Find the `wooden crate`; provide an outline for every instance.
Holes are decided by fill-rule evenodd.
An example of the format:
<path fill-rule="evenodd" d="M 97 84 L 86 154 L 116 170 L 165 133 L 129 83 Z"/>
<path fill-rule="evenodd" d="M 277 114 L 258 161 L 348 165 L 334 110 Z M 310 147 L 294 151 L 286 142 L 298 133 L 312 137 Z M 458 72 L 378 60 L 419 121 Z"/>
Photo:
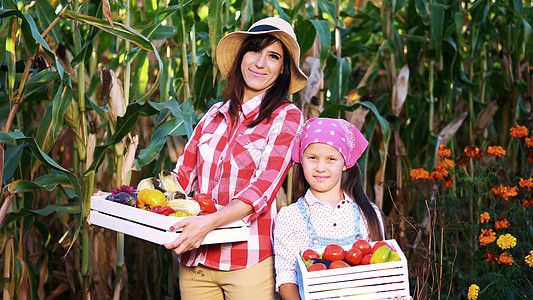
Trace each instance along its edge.
<path fill-rule="evenodd" d="M 319 271 L 308 272 L 301 257 L 297 259 L 297 276 L 300 293 L 302 299 L 334 299 L 338 298 L 347 299 L 389 299 L 396 296 L 409 296 L 409 285 L 408 278 L 407 259 L 397 243 L 395 239 L 385 241 L 399 254 L 401 260 L 397 261 L 367 265 L 363 265 Z M 317 252 L 322 253 L 324 249 L 315 249 Z M 348 250 L 351 246 L 347 246 L 344 250 Z M 376 242 L 371 242 L 372 246 Z"/>
<path fill-rule="evenodd" d="M 167 231 L 173 224 L 187 217 L 176 217 L 163 215 L 107 200 L 105 200 L 105 196 L 92 196 L 90 218 L 91 224 L 96 225 L 158 244 L 162 244 L 172 242 L 180 235 L 180 231 L 175 232 Z M 239 220 L 209 232 L 206 236 L 202 244 L 210 244 L 245 241 L 249 238 L 249 223 Z"/>

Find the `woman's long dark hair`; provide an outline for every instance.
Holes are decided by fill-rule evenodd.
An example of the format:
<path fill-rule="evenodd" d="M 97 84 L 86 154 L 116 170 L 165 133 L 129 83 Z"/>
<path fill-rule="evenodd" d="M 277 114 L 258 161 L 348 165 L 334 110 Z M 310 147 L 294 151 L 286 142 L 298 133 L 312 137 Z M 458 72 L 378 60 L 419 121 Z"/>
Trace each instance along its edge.
<path fill-rule="evenodd" d="M 360 208 L 367 222 L 369 231 L 369 236 L 371 240 L 376 241 L 385 239 L 381 232 L 382 225 L 372 205 L 363 188 L 360 168 L 357 163 L 354 166 L 347 170 L 343 177 L 343 182 L 341 183 L 341 187 L 346 194 L 352 198 Z M 304 196 L 306 192 L 309 188 L 309 184 L 305 178 L 301 164 L 294 164 L 293 186 L 294 200 Z"/>
<path fill-rule="evenodd" d="M 229 111 L 232 121 L 237 121 L 243 99 L 245 83 L 241 71 L 241 65 L 244 55 L 250 51 L 259 51 L 276 42 L 279 42 L 283 50 L 283 71 L 278 77 L 274 84 L 266 93 L 264 98 L 261 103 L 259 113 L 256 119 L 249 124 L 248 127 L 253 127 L 260 123 L 265 119 L 270 120 L 272 114 L 274 110 L 284 103 L 289 102 L 287 98 L 290 84 L 291 74 L 291 57 L 289 52 L 283 43 L 277 38 L 269 34 L 261 34 L 257 35 L 250 35 L 244 42 L 239 51 L 232 67 L 227 77 L 226 89 L 224 95 L 226 101 L 230 100 L 230 106 Z"/>

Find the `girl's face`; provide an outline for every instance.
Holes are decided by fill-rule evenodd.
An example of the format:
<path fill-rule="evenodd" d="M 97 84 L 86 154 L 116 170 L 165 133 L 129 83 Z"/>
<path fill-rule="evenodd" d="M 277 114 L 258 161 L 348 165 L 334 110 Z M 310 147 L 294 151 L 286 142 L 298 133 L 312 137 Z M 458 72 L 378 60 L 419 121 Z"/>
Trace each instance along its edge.
<path fill-rule="evenodd" d="M 302 156 L 301 163 L 305 177 L 310 186 L 311 192 L 320 200 L 330 202 L 332 202 L 327 200 L 338 201 L 341 197 L 341 184 L 342 172 L 346 169 L 343 156 L 333 147 L 326 144 L 318 143 L 313 143 L 306 148 Z"/>
<path fill-rule="evenodd" d="M 249 51 L 244 54 L 241 65 L 241 71 L 245 84 L 243 101 L 246 101 L 266 90 L 273 85 L 281 72 L 283 68 L 283 50 L 280 43 L 277 41 L 258 51 Z"/>

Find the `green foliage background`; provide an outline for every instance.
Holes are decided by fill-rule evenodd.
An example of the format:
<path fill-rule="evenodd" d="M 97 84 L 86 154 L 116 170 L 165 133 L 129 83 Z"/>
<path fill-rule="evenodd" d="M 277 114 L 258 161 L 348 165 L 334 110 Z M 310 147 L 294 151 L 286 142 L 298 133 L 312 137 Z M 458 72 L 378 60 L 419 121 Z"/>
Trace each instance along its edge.
<path fill-rule="evenodd" d="M 0 18 L 0 96 L 2 191 L 0 257 L 2 262 L 4 299 L 59 297 L 64 298 L 177 297 L 176 258 L 163 248 L 89 226 L 85 223 L 93 188 L 106 191 L 174 167 L 169 153 L 179 152 L 174 145 L 188 137 L 201 114 L 220 98 L 224 83 L 213 60 L 216 44 L 225 33 L 246 29 L 259 18 L 277 14 L 293 24 L 305 57 L 315 57 L 320 63 L 317 99 L 323 116 L 351 118 L 351 112 L 364 108 L 371 112 L 362 118 L 365 135 L 372 143 L 361 161 L 368 194 L 391 218 L 390 235 L 398 240 L 408 255 L 418 253 L 406 219 L 420 231 L 434 258 L 418 273 L 410 274 L 413 294 L 418 298 L 465 298 L 471 270 L 476 268 L 475 251 L 469 251 L 479 233 L 478 215 L 485 205 L 472 199 L 451 208 L 461 211 L 459 220 L 470 225 L 467 239 L 473 243 L 447 248 L 432 244 L 436 239 L 462 240 L 462 236 L 440 233 L 445 224 L 424 222 L 428 217 L 426 193 L 423 186 L 410 187 L 409 170 L 416 167 L 434 168 L 438 145 L 446 144 L 457 154 L 470 144 L 485 150 L 488 145 L 502 145 L 509 153 L 500 169 L 508 172 L 510 181 L 531 177 L 531 165 L 523 158 L 529 154 L 510 141 L 509 129 L 517 124 L 532 128 L 532 84 L 531 1 L 372 0 L 250 1 L 107 1 L 109 0 L 1 1 Z M 126 114 L 117 117 L 110 109 L 101 82 L 102 70 L 111 70 L 122 82 Z M 136 138 L 139 142 L 132 171 L 121 177 L 125 150 Z M 531 217 L 522 222 L 522 252 L 533 249 Z M 449 261 L 456 250 L 467 258 L 462 265 L 444 265 L 445 272 L 436 273 L 444 256 Z M 531 271 L 522 262 L 517 274 L 496 276 L 531 277 Z M 453 194 L 439 205 L 453 205 L 465 195 Z M 531 288 L 518 286 L 517 299 L 531 295 Z M 401 82 L 400 69 L 408 69 L 407 81 Z M 302 94 L 290 98 L 303 108 Z"/>

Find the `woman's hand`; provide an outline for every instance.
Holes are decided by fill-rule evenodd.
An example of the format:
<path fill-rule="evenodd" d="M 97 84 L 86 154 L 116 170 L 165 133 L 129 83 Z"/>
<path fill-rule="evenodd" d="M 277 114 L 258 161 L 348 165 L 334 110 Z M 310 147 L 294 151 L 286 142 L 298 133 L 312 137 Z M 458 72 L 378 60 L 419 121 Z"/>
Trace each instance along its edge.
<path fill-rule="evenodd" d="M 201 244 L 208 232 L 216 228 L 230 223 L 237 220 L 242 219 L 253 211 L 252 206 L 245 203 L 237 199 L 231 201 L 228 205 L 213 213 L 201 216 L 189 217 L 173 225 L 170 229 L 172 231 L 182 229 L 182 231 L 178 238 L 172 242 L 164 245 L 167 249 L 173 249 L 176 254 L 179 255 L 185 252 L 198 248 Z"/>
<path fill-rule="evenodd" d="M 177 239 L 170 243 L 162 245 L 168 249 L 172 249 L 178 255 L 191 250 L 198 248 L 201 244 L 208 232 L 214 229 L 211 215 L 201 216 L 189 217 L 181 221 L 174 224 L 170 229 L 172 231 L 176 231 L 182 228 L 182 231 Z"/>

